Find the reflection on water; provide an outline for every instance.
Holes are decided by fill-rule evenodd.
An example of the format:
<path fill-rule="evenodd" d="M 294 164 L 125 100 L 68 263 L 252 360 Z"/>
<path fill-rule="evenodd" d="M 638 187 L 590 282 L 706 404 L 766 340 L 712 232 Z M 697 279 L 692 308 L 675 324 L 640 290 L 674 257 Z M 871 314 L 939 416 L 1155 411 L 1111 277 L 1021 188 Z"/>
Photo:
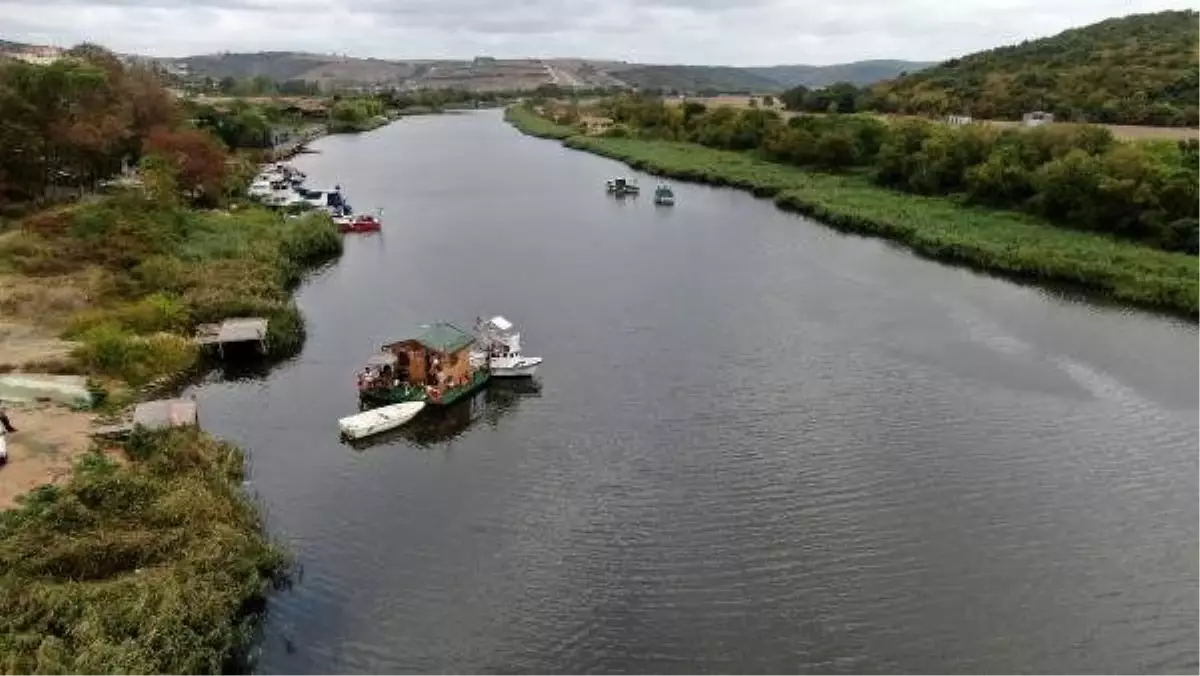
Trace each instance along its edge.
<path fill-rule="evenodd" d="M 476 423 L 481 421 L 494 428 L 502 418 L 516 411 L 522 398 L 540 398 L 542 386 L 538 380 L 530 378 L 515 379 L 493 379 L 482 389 L 448 406 L 428 406 L 414 419 L 400 428 L 361 439 L 342 441 L 347 445 L 360 452 L 371 448 L 394 445 L 405 442 L 423 448 L 436 448 L 462 435 Z"/>

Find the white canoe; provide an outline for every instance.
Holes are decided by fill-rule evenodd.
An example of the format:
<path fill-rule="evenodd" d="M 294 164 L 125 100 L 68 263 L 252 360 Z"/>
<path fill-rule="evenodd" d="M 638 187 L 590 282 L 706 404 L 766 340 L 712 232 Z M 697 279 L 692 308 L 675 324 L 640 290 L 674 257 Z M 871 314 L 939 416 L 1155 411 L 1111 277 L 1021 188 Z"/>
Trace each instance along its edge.
<path fill-rule="evenodd" d="M 418 414 L 426 406 L 425 402 L 407 402 L 381 407 L 339 419 L 338 424 L 342 434 L 352 439 L 358 439 L 396 428 L 406 423 Z"/>

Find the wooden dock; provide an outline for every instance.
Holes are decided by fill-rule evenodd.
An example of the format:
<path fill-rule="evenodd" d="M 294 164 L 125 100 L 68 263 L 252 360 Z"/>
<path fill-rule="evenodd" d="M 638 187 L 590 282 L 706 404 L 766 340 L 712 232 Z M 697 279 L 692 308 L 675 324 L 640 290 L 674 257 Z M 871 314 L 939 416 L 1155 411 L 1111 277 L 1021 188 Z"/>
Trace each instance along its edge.
<path fill-rule="evenodd" d="M 236 318 L 213 324 L 205 324 L 198 327 L 196 342 L 202 346 L 216 346 L 219 355 L 223 358 L 226 345 L 256 342 L 259 350 L 263 354 L 267 354 L 267 336 L 268 320 L 263 318 Z"/>

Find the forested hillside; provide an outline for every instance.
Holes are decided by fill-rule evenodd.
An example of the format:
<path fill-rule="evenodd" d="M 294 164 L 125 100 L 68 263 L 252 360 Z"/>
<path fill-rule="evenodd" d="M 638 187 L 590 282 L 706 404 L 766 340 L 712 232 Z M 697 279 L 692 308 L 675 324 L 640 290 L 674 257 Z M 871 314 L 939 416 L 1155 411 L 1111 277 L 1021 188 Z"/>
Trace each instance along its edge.
<path fill-rule="evenodd" d="M 974 54 L 874 86 L 869 106 L 885 112 L 941 115 L 964 114 L 990 119 L 1018 119 L 1026 112 L 1044 109 L 1060 119 L 1117 124 L 1174 126 L 1195 126 L 1198 122 L 1198 79 L 1197 63 L 1200 29 L 1196 11 L 1169 11 L 1112 19 L 1045 38 Z"/>

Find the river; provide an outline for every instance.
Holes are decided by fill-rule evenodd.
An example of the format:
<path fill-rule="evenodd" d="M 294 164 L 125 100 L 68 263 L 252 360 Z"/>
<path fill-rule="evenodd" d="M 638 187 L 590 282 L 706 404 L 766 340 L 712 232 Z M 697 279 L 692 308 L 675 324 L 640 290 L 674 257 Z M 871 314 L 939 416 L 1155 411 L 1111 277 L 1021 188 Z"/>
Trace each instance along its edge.
<path fill-rule="evenodd" d="M 271 529 L 294 553 L 303 570 L 294 588 L 272 597 L 259 670 L 290 673 L 389 672 L 664 673 L 809 672 L 1180 672 L 1198 668 L 1197 325 L 1095 304 L 924 260 L 886 242 L 840 234 L 735 190 L 676 183 L 677 207 L 655 208 L 649 194 L 622 202 L 603 194 L 604 179 L 630 173 L 623 165 L 520 134 L 490 112 L 405 119 L 369 134 L 323 138 L 294 162 L 316 185 L 340 183 L 358 211 L 383 207 L 383 234 L 348 236 L 342 260 L 312 276 L 298 295 L 310 332 L 302 355 L 264 375 L 215 376 L 194 389 L 205 428 L 247 448 L 251 488 L 263 503 Z M 354 372 L 380 345 L 429 320 L 472 321 L 503 313 L 522 330 L 527 353 L 547 360 L 535 384 L 491 388 L 458 407 L 356 448 L 338 443 L 335 419 L 355 411 Z"/>

